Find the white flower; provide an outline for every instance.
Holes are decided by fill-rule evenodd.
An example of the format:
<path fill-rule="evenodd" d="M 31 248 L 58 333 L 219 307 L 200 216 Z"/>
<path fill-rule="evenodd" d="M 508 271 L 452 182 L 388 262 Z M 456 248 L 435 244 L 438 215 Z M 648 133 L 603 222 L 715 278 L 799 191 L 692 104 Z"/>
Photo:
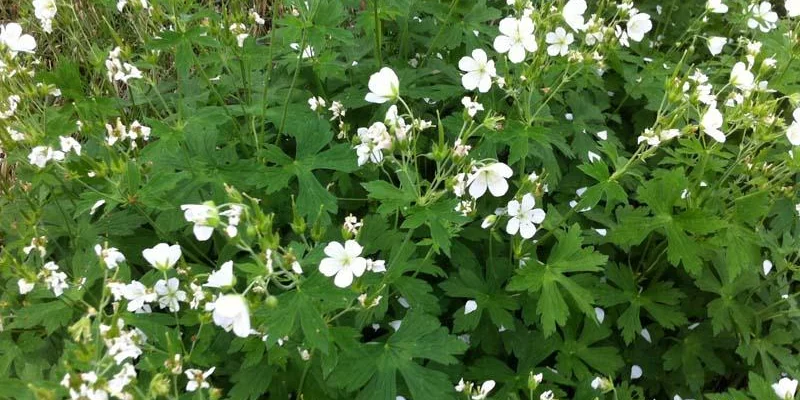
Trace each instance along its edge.
<path fill-rule="evenodd" d="M 594 309 L 596 318 L 599 323 L 602 324 L 605 318 L 605 310 L 599 307 L 595 307 Z"/>
<path fill-rule="evenodd" d="M 125 363 L 122 367 L 120 371 L 111 379 L 107 383 L 109 394 L 117 398 L 122 399 L 126 398 L 124 389 L 137 375 L 134 367 L 129 363 Z"/>
<path fill-rule="evenodd" d="M 33 0 L 31 4 L 35 7 L 34 13 L 36 18 L 40 21 L 43 31 L 47 33 L 52 33 L 52 21 L 56 15 L 57 11 L 55 0 Z"/>
<path fill-rule="evenodd" d="M 490 391 L 493 390 L 497 383 L 493 380 L 489 380 L 484 382 L 483 383 L 477 393 L 472 395 L 471 398 L 473 400 L 482 400 L 486 399 Z"/>
<path fill-rule="evenodd" d="M 66 283 L 67 275 L 63 272 L 59 271 L 59 266 L 52 261 L 47 263 L 43 266 L 43 270 L 39 275 L 44 278 L 44 280 L 47 285 L 53 292 L 56 297 L 58 297 L 70 286 Z"/>
<path fill-rule="evenodd" d="M 800 16 L 800 0 L 785 0 L 784 9 L 785 7 L 787 17 L 793 18 L 794 17 Z"/>
<path fill-rule="evenodd" d="M 759 4 L 751 4 L 747 10 L 750 15 L 747 21 L 748 28 L 755 29 L 757 28 L 763 32 L 768 32 L 777 27 L 778 16 L 776 12 L 772 11 L 772 6 L 768 1 L 764 1 Z"/>
<path fill-rule="evenodd" d="M 217 207 L 211 202 L 207 202 L 202 204 L 187 204 L 181 205 L 181 210 L 183 210 L 186 221 L 194 223 L 193 232 L 197 240 L 201 241 L 205 241 L 210 239 L 217 224 L 219 215 Z"/>
<path fill-rule="evenodd" d="M 313 97 L 313 96 L 308 99 L 308 102 L 309 106 L 312 111 L 316 111 L 321 108 L 324 109 L 327 105 L 326 100 L 321 97 Z"/>
<path fill-rule="evenodd" d="M 328 277 L 335 276 L 334 283 L 337 287 L 346 288 L 353 282 L 354 276 L 358 277 L 362 276 L 366 269 L 367 265 L 366 259 L 360 256 L 363 249 L 355 240 L 347 240 L 344 245 L 337 242 L 331 242 L 325 247 L 324 252 L 328 257 L 325 258 L 320 262 L 319 269 L 321 273 Z"/>
<path fill-rule="evenodd" d="M 494 41 L 494 48 L 499 54 L 508 53 L 508 59 L 513 63 L 519 63 L 525 60 L 526 52 L 534 53 L 538 48 L 534 35 L 535 25 L 529 17 L 522 17 L 520 20 L 512 17 L 507 17 L 499 22 L 499 30 L 501 34 Z"/>
<path fill-rule="evenodd" d="M 12 22 L 5 25 L 0 26 L 0 43 L 7 48 L 12 58 L 14 58 L 18 52 L 33 53 L 36 47 L 35 39 L 30 34 L 22 34 L 22 27 L 17 23 Z"/>
<path fill-rule="evenodd" d="M 246 300 L 241 295 L 231 294 L 227 294 L 219 297 L 214 303 L 210 305 L 213 309 L 212 317 L 215 324 L 221 327 L 227 332 L 233 331 L 236 336 L 241 337 L 247 337 L 250 333 L 250 324 L 249 309 Z"/>
<path fill-rule="evenodd" d="M 65 154 L 61 151 L 55 150 L 51 147 L 47 146 L 35 146 L 31 151 L 28 157 L 30 163 L 40 168 L 44 168 L 47 162 L 51 160 L 60 161 L 65 158 Z"/>
<path fill-rule="evenodd" d="M 591 381 L 591 387 L 596 390 L 609 391 L 613 389 L 613 384 L 608 378 L 596 377 Z"/>
<path fill-rule="evenodd" d="M 708 0 L 707 2 L 706 9 L 713 13 L 723 14 L 727 12 L 728 10 L 728 6 L 724 4 L 722 0 Z"/>
<path fill-rule="evenodd" d="M 129 0 L 118 0 L 117 4 L 116 6 L 119 12 L 122 12 L 124 8 L 127 4 Z M 138 2 L 139 4 L 144 10 L 151 11 L 151 7 L 149 5 L 147 0 L 139 0 Z"/>
<path fill-rule="evenodd" d="M 476 49 L 471 52 L 471 57 L 467 56 L 462 57 L 458 64 L 459 70 L 466 72 L 462 77 L 462 84 L 465 89 L 470 90 L 475 90 L 476 88 L 482 93 L 488 92 L 491 88 L 492 78 L 496 76 L 496 71 L 493 59 L 489 60 L 484 50 L 480 49 Z"/>
<path fill-rule="evenodd" d="M 716 36 L 708 38 L 708 48 L 710 53 L 715 56 L 721 53 L 725 44 L 727 43 L 727 38 Z"/>
<path fill-rule="evenodd" d="M 504 163 L 497 162 L 492 164 L 475 169 L 468 179 L 469 193 L 475 199 L 479 198 L 485 194 L 487 188 L 492 195 L 496 197 L 504 196 L 508 189 L 508 184 L 506 180 L 513 175 L 512 169 Z"/>
<path fill-rule="evenodd" d="M 782 400 L 790 400 L 794 399 L 797 390 L 798 384 L 798 380 L 784 377 L 780 379 L 777 383 L 773 384 L 772 387 L 778 397 Z"/>
<path fill-rule="evenodd" d="M 467 389 L 467 385 L 464 381 L 462 377 L 459 382 L 454 388 L 457 392 L 463 392 Z"/>
<path fill-rule="evenodd" d="M 477 101 L 473 101 L 470 97 L 466 96 L 462 98 L 461 102 L 470 117 L 474 117 L 478 111 L 483 111 L 484 109 L 483 105 Z"/>
<path fill-rule="evenodd" d="M 366 102 L 381 104 L 390 101 L 396 100 L 399 96 L 399 79 L 393 70 L 387 67 L 383 67 L 380 71 L 371 75 L 369 80 L 368 87 L 370 91 L 365 97 Z"/>
<path fill-rule="evenodd" d="M 567 33 L 562 27 L 558 27 L 554 32 L 547 33 L 545 41 L 549 44 L 547 51 L 550 56 L 566 55 L 569 51 L 569 45 L 574 42 L 574 37 L 571 33 Z"/>
<path fill-rule="evenodd" d="M 552 390 L 550 390 L 543 392 L 540 396 L 540 400 L 554 400 L 555 398 L 555 396 Z"/>
<path fill-rule="evenodd" d="M 391 148 L 392 139 L 387 128 L 383 122 L 375 122 L 368 128 L 359 128 L 357 131 L 361 143 L 354 147 L 358 158 L 358 165 L 361 166 L 368 162 L 379 163 L 383 160 L 383 154 L 381 150 Z"/>
<path fill-rule="evenodd" d="M 234 278 L 233 271 L 233 261 L 227 261 L 220 266 L 220 269 L 211 273 L 208 278 L 207 283 L 203 284 L 204 287 L 223 288 L 223 287 L 232 286 Z"/>
<path fill-rule="evenodd" d="M 264 25 L 266 22 L 255 10 L 251 9 L 248 14 L 253 21 L 257 24 L 260 25 Z"/>
<path fill-rule="evenodd" d="M 585 0 L 569 0 L 565 5 L 562 11 L 562 15 L 568 26 L 575 31 L 582 31 L 586 29 L 587 25 L 584 21 L 584 14 L 587 9 L 587 4 Z"/>
<path fill-rule="evenodd" d="M 142 284 L 141 282 L 134 280 L 123 289 L 123 297 L 128 300 L 127 309 L 130 312 L 135 312 L 141 310 L 149 303 L 156 301 L 157 295 Z"/>
<path fill-rule="evenodd" d="M 739 89 L 745 91 L 753 89 L 754 75 L 748 69 L 745 63 L 741 62 L 737 62 L 733 67 L 731 72 L 730 79 L 730 83 L 737 87 Z"/>
<path fill-rule="evenodd" d="M 181 247 L 177 244 L 171 246 L 165 243 L 160 243 L 153 247 L 143 250 L 142 254 L 146 261 L 152 266 L 157 269 L 165 270 L 173 267 L 181 257 Z"/>
<path fill-rule="evenodd" d="M 354 216 L 352 213 L 345 217 L 343 225 L 343 229 L 353 235 L 357 235 L 360 229 L 363 225 L 363 221 L 359 221 L 358 217 Z"/>
<path fill-rule="evenodd" d="M 506 227 L 506 232 L 511 235 L 515 235 L 518 231 L 524 239 L 529 239 L 535 235 L 537 229 L 535 224 L 539 224 L 543 222 L 546 215 L 543 209 L 538 208 L 534 208 L 535 204 L 535 200 L 532 194 L 528 193 L 523 196 L 521 204 L 518 200 L 513 200 L 508 203 L 508 214 L 510 218 Z"/>
<path fill-rule="evenodd" d="M 131 140 L 135 140 L 141 138 L 145 141 L 150 139 L 151 128 L 147 126 L 142 125 L 138 120 L 134 120 L 131 124 L 128 130 L 128 138 Z"/>
<path fill-rule="evenodd" d="M 600 377 L 595 377 L 591 382 L 591 387 L 596 390 L 600 388 L 603 383 L 603 379 Z"/>
<path fill-rule="evenodd" d="M 22 295 L 26 294 L 33 290 L 35 285 L 35 282 L 29 282 L 25 279 L 24 278 L 20 278 L 17 282 L 19 290 L 19 293 Z"/>
<path fill-rule="evenodd" d="M 646 142 L 652 146 L 658 146 L 662 142 L 667 141 L 680 135 L 680 131 L 677 129 L 669 129 L 660 131 L 657 133 L 650 128 L 646 128 L 643 132 L 637 139 L 637 144 L 642 142 Z"/>
<path fill-rule="evenodd" d="M 391 105 L 387 111 L 384 120 L 387 126 L 398 142 L 402 142 L 408 139 L 412 127 L 406 123 L 402 116 L 399 113 L 396 105 Z"/>
<path fill-rule="evenodd" d="M 454 156 L 459 157 L 466 157 L 471 149 L 471 145 L 463 144 L 460 138 L 458 138 L 455 142 L 453 148 L 453 152 Z M 467 99 L 469 98 L 464 97 Z"/>
<path fill-rule="evenodd" d="M 723 143 L 726 141 L 726 135 L 718 128 L 721 128 L 723 124 L 723 114 L 712 105 L 703 115 L 700 122 L 700 126 L 705 134 L 709 135 L 718 142 Z"/>
<path fill-rule="evenodd" d="M 313 47 L 311 46 L 306 46 L 303 50 L 301 55 L 302 59 L 305 59 L 310 58 L 315 56 L 315 51 Z M 300 47 L 298 43 L 291 43 L 290 46 L 293 50 L 298 51 L 299 51 L 299 47 Z"/>
<path fill-rule="evenodd" d="M 478 306 L 476 301 L 474 300 L 469 300 L 465 303 L 464 310 L 464 314 L 466 315 L 471 313 L 477 310 Z"/>
<path fill-rule="evenodd" d="M 159 297 L 158 300 L 160 308 L 168 308 L 172 312 L 176 312 L 180 310 L 179 302 L 185 302 L 187 298 L 186 292 L 179 290 L 179 280 L 176 278 L 170 278 L 166 281 L 162 279 L 156 282 L 154 289 L 156 293 Z"/>
<path fill-rule="evenodd" d="M 199 306 L 201 301 L 205 301 L 205 293 L 200 285 L 196 285 L 195 283 L 190 283 L 190 288 L 192 292 L 192 298 L 190 302 L 190 309 L 197 309 Z"/>
<path fill-rule="evenodd" d="M 108 269 L 112 269 L 117 268 L 118 264 L 125 261 L 125 257 L 118 249 L 114 247 L 104 248 L 101 245 L 97 244 L 94 248 L 96 255 L 101 258 L 104 263 Z"/>
<path fill-rule="evenodd" d="M 385 273 L 386 269 L 385 260 L 380 260 L 366 259 L 367 263 L 366 268 L 367 271 L 369 271 L 377 273 Z"/>
<path fill-rule="evenodd" d="M 190 392 L 194 392 L 198 389 L 205 389 L 210 387 L 210 384 L 206 381 L 209 376 L 215 371 L 215 367 L 212 367 L 204 372 L 198 369 L 187 369 L 184 374 L 187 376 L 188 380 L 186 387 L 186 391 Z"/>
<path fill-rule="evenodd" d="M 482 104 L 472 100 L 470 97 L 466 96 L 462 98 L 461 102 L 470 117 L 474 117 L 478 111 L 483 111 L 484 109 Z"/>
<path fill-rule="evenodd" d="M 59 136 L 60 144 L 62 153 L 67 153 L 71 151 L 74 151 L 76 155 L 80 156 L 82 148 L 81 144 L 73 138 L 68 136 Z"/>
<path fill-rule="evenodd" d="M 627 34 L 630 39 L 636 42 L 643 40 L 645 34 L 649 32 L 652 28 L 652 23 L 649 14 L 645 13 L 639 13 L 630 17 L 626 25 Z"/>
<path fill-rule="evenodd" d="M 332 117 L 331 120 L 344 117 L 346 113 L 346 110 L 344 106 L 341 102 L 337 101 L 333 101 L 329 109 L 332 113 Z"/>

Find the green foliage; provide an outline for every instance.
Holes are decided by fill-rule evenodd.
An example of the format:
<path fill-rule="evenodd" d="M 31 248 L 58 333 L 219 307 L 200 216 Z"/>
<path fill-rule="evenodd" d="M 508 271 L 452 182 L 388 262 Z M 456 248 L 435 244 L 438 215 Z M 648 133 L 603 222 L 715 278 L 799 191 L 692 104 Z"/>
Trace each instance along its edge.
<path fill-rule="evenodd" d="M 800 20 L 789 1 L 772 1 L 774 15 L 754 16 L 762 1 L 725 1 L 728 11 L 712 10 L 707 1 L 591 0 L 579 20 L 563 13 L 581 1 L 301 0 L 263 1 L 131 0 L 35 1 L 0 9 L 0 338 L 0 399 L 106 398 L 147 399 L 580 399 L 777 399 L 780 380 L 800 379 L 800 201 L 798 187 L 800 131 Z M 524 28 L 504 39 L 508 18 L 534 23 L 530 39 Z M 502 42 L 519 38 L 525 51 L 521 62 Z M 492 63 L 472 68 L 474 52 L 480 49 Z M 37 46 L 14 34 L 16 20 Z M 476 74 L 489 81 L 488 91 L 470 79 Z M 370 101 L 369 92 L 388 97 L 385 102 Z M 725 44 L 718 53 L 711 44 L 722 37 Z"/>

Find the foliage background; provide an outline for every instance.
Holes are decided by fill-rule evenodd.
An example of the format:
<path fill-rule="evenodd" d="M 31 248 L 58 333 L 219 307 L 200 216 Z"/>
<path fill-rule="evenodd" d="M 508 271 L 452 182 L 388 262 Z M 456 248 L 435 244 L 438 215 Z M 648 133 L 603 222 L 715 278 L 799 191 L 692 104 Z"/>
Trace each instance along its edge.
<path fill-rule="evenodd" d="M 771 385 L 783 375 L 799 378 L 797 170 L 799 166 L 784 135 L 800 86 L 797 20 L 784 19 L 768 33 L 746 29 L 745 0 L 729 1 L 729 14 L 708 14 L 704 2 L 636 1 L 636 7 L 652 16 L 654 27 L 645 40 L 630 47 L 578 45 L 584 60 L 548 57 L 543 45 L 525 64 L 513 65 L 490 49 L 500 19 L 515 9 L 498 1 L 403 1 L 318 0 L 258 5 L 265 26 L 247 22 L 252 4 L 234 0 L 213 4 L 184 0 L 152 0 L 152 14 L 133 7 L 120 14 L 112 0 L 60 2 L 53 34 L 42 34 L 28 4 L 19 5 L 18 20 L 38 38 L 36 77 L 3 80 L 0 99 L 19 92 L 27 100 L 15 118 L 0 123 L 24 131 L 29 139 L 17 144 L 0 133 L 10 176 L 3 180 L 0 202 L 0 322 L 0 397 L 25 399 L 67 397 L 59 382 L 66 373 L 93 370 L 100 361 L 99 325 L 120 318 L 148 335 L 148 347 L 138 360 L 135 398 L 156 397 L 161 376 L 171 382 L 166 397 L 356 399 L 451 399 L 458 379 L 498 382 L 492 398 L 535 398 L 548 389 L 559 398 L 662 398 L 775 399 Z M 202 309 L 136 315 L 106 304 L 108 273 L 92 250 L 95 244 L 108 242 L 128 257 L 114 278 L 154 283 L 159 276 L 140 255 L 158 242 L 181 244 L 183 285 L 234 259 L 239 293 L 261 278 L 266 249 L 274 249 L 286 267 L 296 258 L 305 270 L 288 288 L 266 280 L 266 292 L 248 295 L 253 326 L 269 338 L 238 338 L 215 327 Z M 548 215 L 535 242 L 509 238 L 501 224 L 485 230 L 480 222 L 513 196 L 482 199 L 468 217 L 453 210 L 458 202 L 442 179 L 450 179 L 440 152 L 454 142 L 465 123 L 475 128 L 470 159 L 497 159 L 514 167 L 513 188 L 533 193 Z M 409 159 L 358 168 L 351 138 L 355 130 L 382 118 L 387 108 L 363 101 L 369 77 L 382 66 L 392 66 L 401 80 L 401 95 L 415 115 L 437 125 L 416 138 Z M 682 101 L 681 84 L 698 67 L 724 92 L 732 65 L 748 52 L 741 36 L 763 43 L 754 68 L 775 92 L 757 92 L 741 106 L 725 110 L 729 139 L 724 145 L 710 141 L 697 129 L 703 106 Z M 317 271 L 326 242 L 344 240 L 340 221 L 350 213 L 364 219 L 358 242 L 388 264 L 386 275 L 368 275 L 342 290 Z M 248 205 L 240 243 L 217 233 L 210 242 L 197 242 L 179 206 L 207 201 Z M 507 85 L 478 96 L 486 111 L 474 122 L 464 115 L 458 60 L 476 48 L 488 49 Z M 84 154 L 40 170 L 27 162 L 29 149 L 71 134 L 83 143 Z M 16 280 L 31 278 L 51 259 L 68 272 L 71 288 L 58 298 L 43 286 L 21 296 Z M 105 124 L 119 119 L 151 126 L 153 141 L 136 148 L 107 147 Z M 163 363 L 173 354 L 182 354 L 186 366 L 216 369 L 210 380 L 216 391 L 184 393 L 185 376 L 169 374 Z M 142 79 L 123 85 L 108 81 L 103 60 L 115 45 L 145 73 Z M 339 101 L 347 108 L 344 140 L 329 116 L 308 109 L 311 95 Z M 559 0 L 536 3 L 537 37 L 562 25 Z M 681 130 L 681 137 L 653 148 L 636 142 L 646 128 Z M 711 34 L 735 38 L 722 55 L 709 56 L 704 39 Z M 22 249 L 38 236 L 47 237 L 46 256 L 25 255 Z M 250 36 L 240 48 L 228 25 L 246 21 Z M 595 376 L 608 377 L 615 389 L 604 394 L 589 385 Z M 301 58 L 290 43 L 314 47 L 315 57 Z M 591 51 L 602 51 L 605 74 L 598 76 Z M 60 87 L 61 97 L 46 96 L 35 83 Z M 376 308 L 361 307 L 356 297 L 383 298 Z M 775 70 L 758 69 L 766 56 L 778 61 Z M 600 1 L 589 8 L 612 10 L 614 2 Z M 630 379 L 633 364 L 645 371 L 641 379 Z M 476 300 L 477 311 L 464 314 L 466 300 Z M 106 202 L 98 215 L 87 212 L 99 200 Z M 769 275 L 761 267 L 766 258 L 775 265 Z M 542 177 L 535 185 L 525 178 L 533 171 Z M 598 321 L 595 307 L 604 309 L 605 321 Z M 86 323 L 89 336 L 74 335 Z M 528 382 L 542 372 L 542 384 Z M 602 158 L 591 163 L 589 151 Z"/>

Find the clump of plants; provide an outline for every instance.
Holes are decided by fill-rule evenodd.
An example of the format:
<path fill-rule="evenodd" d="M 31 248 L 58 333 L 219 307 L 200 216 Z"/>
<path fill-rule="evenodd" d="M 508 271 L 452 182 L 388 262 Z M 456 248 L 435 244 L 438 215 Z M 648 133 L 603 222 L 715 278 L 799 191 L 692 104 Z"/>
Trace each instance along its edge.
<path fill-rule="evenodd" d="M 797 184 L 800 152 L 800 1 L 546 0 L 318 0 L 228 1 L 170 0 L 26 0 L 3 12 L 0 41 L 0 398 L 23 399 L 483 399 L 794 399 L 800 377 L 800 202 Z"/>

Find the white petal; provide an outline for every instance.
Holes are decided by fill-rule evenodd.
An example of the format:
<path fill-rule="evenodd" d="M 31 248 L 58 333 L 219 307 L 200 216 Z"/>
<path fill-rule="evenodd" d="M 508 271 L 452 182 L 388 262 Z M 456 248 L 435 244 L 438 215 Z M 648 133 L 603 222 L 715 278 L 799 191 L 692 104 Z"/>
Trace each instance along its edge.
<path fill-rule="evenodd" d="M 532 212 L 531 221 L 536 224 L 539 224 L 543 222 L 546 217 L 546 213 L 541 209 L 534 209 Z"/>
<path fill-rule="evenodd" d="M 537 230 L 534 224 L 528 221 L 524 222 L 521 222 L 520 225 L 519 230 L 520 228 L 520 234 L 523 238 L 528 239 L 532 238 L 535 234 Z"/>
<path fill-rule="evenodd" d="M 602 308 L 596 307 L 594 309 L 597 321 L 601 324 L 603 323 L 605 316 L 605 312 Z"/>
<path fill-rule="evenodd" d="M 528 193 L 523 196 L 522 200 L 521 205 L 522 210 L 531 210 L 534 208 L 535 204 L 535 200 L 534 196 L 530 193 Z"/>
<path fill-rule="evenodd" d="M 324 258 L 320 263 L 319 267 L 319 271 L 324 275 L 329 277 L 334 275 L 338 273 L 342 269 L 342 265 L 338 260 L 331 258 Z"/>
<path fill-rule="evenodd" d="M 358 277 L 362 276 L 365 271 L 366 271 L 367 263 L 366 259 L 361 257 L 357 257 L 351 261 L 350 269 L 354 275 Z"/>
<path fill-rule="evenodd" d="M 481 74 L 477 72 L 470 72 L 463 75 L 461 80 L 463 87 L 467 90 L 474 90 L 479 86 L 481 78 Z"/>
<path fill-rule="evenodd" d="M 363 251 L 363 247 L 354 240 L 347 240 L 344 246 L 345 253 L 350 257 L 358 257 L 361 253 Z"/>
<path fill-rule="evenodd" d="M 525 49 L 521 43 L 513 43 L 508 52 L 508 59 L 513 63 L 519 63 L 525 61 Z"/>
<path fill-rule="evenodd" d="M 495 38 L 493 46 L 495 50 L 499 53 L 505 53 L 509 51 L 513 43 L 512 39 L 510 37 L 501 35 Z"/>
<path fill-rule="evenodd" d="M 489 190 L 493 196 L 497 197 L 501 197 L 507 193 L 509 187 L 507 182 L 504 178 L 500 177 L 490 176 L 490 182 L 488 182 L 488 186 Z"/>
<path fill-rule="evenodd" d="M 506 228 L 506 232 L 511 235 L 515 235 L 518 232 L 520 223 L 519 219 L 515 218 L 511 218 L 508 222 Z"/>
<path fill-rule="evenodd" d="M 204 226 L 206 225 L 195 224 L 193 228 L 193 232 L 197 240 L 202 241 L 206 241 L 210 239 L 214 231 L 214 227 Z"/>
<path fill-rule="evenodd" d="M 469 300 L 465 303 L 464 310 L 464 314 L 466 315 L 471 313 L 475 311 L 475 309 L 476 311 L 478 306 L 476 301 L 474 300 Z"/>
<path fill-rule="evenodd" d="M 479 65 L 472 57 L 464 56 L 459 60 L 458 67 L 461 71 L 468 72 L 474 71 L 479 69 Z"/>
<path fill-rule="evenodd" d="M 631 375 L 630 373 L 631 380 L 639 379 L 642 375 L 643 371 L 639 365 L 633 365 L 631 368 Z"/>
<path fill-rule="evenodd" d="M 329 257 L 335 258 L 340 259 L 338 258 L 343 258 L 346 254 L 344 247 L 340 243 L 336 242 L 331 242 L 324 248 L 324 253 Z"/>
<path fill-rule="evenodd" d="M 487 184 L 486 180 L 483 176 L 479 176 L 473 180 L 469 187 L 469 192 L 472 197 L 476 199 L 479 198 L 485 194 L 487 188 Z"/>
<path fill-rule="evenodd" d="M 337 287 L 344 288 L 348 287 L 353 281 L 353 276 L 352 272 L 346 269 L 341 269 L 336 275 L 334 279 L 334 283 Z"/>

